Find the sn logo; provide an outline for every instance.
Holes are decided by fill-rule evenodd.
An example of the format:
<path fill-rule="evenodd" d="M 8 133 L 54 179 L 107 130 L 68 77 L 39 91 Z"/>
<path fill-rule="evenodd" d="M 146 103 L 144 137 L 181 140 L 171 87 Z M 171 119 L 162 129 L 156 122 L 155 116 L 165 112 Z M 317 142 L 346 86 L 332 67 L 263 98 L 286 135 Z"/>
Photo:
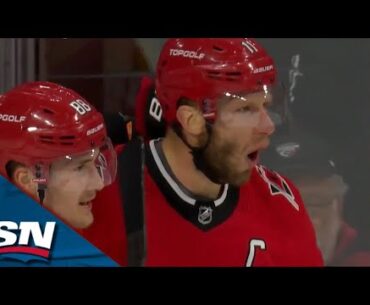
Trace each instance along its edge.
<path fill-rule="evenodd" d="M 0 221 L 0 254 L 9 253 L 18 253 L 29 254 L 39 256 L 48 259 L 54 235 L 56 222 L 46 222 L 45 227 L 43 232 L 38 222 L 28 222 L 24 221 L 19 223 L 19 226 L 16 222 L 8 221 Z M 34 246 L 30 245 L 32 236 Z"/>

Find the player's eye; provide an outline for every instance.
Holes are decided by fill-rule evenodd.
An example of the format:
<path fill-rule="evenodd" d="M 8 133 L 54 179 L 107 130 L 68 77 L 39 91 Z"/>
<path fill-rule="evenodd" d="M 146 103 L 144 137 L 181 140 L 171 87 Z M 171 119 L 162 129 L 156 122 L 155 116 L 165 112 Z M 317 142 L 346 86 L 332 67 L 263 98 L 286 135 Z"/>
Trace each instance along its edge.
<path fill-rule="evenodd" d="M 81 164 L 74 168 L 75 171 L 81 171 L 86 167 L 86 163 L 82 164 Z"/>
<path fill-rule="evenodd" d="M 236 112 L 241 113 L 243 113 L 251 111 L 251 107 L 249 106 L 244 106 L 246 107 L 238 108 L 236 111 Z"/>

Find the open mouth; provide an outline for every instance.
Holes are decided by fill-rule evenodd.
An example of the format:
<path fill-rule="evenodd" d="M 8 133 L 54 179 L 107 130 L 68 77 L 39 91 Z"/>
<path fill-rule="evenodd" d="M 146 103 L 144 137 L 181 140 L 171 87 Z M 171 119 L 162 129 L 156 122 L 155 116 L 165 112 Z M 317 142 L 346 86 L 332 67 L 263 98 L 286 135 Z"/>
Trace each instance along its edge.
<path fill-rule="evenodd" d="M 91 208 L 92 204 L 92 202 L 91 201 L 88 201 L 84 202 L 79 202 L 79 205 L 84 207 Z"/>
<path fill-rule="evenodd" d="M 252 161 L 253 162 L 255 162 L 257 160 L 259 153 L 258 149 L 257 151 L 255 151 L 247 155 L 248 159 Z"/>

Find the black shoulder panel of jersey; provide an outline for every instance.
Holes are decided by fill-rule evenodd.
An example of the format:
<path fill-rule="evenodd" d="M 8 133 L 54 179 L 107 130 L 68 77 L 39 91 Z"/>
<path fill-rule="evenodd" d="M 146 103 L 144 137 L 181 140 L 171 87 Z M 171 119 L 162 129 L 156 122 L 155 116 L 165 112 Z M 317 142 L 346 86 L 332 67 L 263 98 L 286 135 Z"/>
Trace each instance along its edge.
<path fill-rule="evenodd" d="M 201 230 L 205 232 L 215 228 L 223 223 L 230 218 L 239 203 L 239 194 L 240 190 L 238 187 L 228 186 L 226 195 L 222 204 L 218 206 L 215 205 L 215 201 L 206 199 L 193 198 L 195 201 L 194 205 L 189 204 L 181 198 L 179 196 L 169 184 L 161 173 L 151 152 L 148 143 L 145 147 L 145 154 L 147 170 L 159 189 L 166 199 L 167 203 L 181 215 L 185 219 Z M 224 187 L 220 190 L 220 194 L 224 191 Z"/>

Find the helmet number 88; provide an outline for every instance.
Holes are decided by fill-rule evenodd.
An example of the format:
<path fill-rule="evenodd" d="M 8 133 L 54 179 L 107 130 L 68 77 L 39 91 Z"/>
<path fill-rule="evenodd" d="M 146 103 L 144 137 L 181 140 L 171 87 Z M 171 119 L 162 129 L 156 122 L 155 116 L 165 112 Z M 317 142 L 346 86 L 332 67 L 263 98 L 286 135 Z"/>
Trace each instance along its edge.
<path fill-rule="evenodd" d="M 80 115 L 83 115 L 90 111 L 91 111 L 91 107 L 82 100 L 80 99 L 79 99 L 72 101 L 70 104 L 70 106 L 76 110 Z"/>

